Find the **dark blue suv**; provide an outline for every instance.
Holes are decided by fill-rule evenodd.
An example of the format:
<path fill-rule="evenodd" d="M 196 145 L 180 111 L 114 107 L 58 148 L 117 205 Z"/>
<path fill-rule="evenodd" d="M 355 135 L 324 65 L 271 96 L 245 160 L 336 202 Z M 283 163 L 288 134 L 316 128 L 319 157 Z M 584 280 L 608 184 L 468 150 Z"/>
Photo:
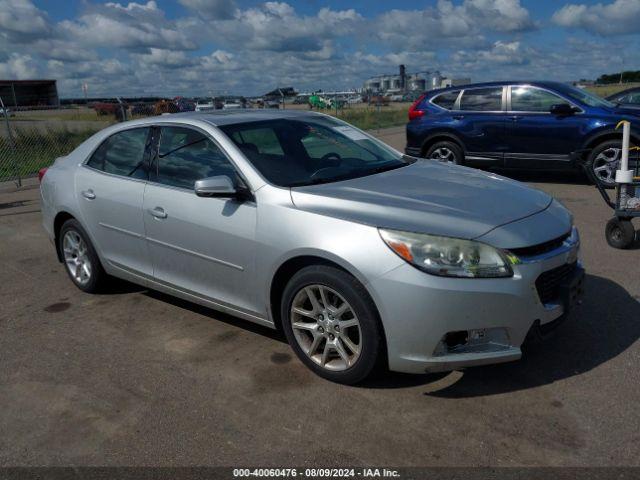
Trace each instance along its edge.
<path fill-rule="evenodd" d="M 621 153 L 621 132 L 615 130 L 619 121 L 625 119 L 632 122 L 632 142 L 640 146 L 640 110 L 623 108 L 587 92 L 562 83 L 550 82 L 497 82 L 454 87 L 427 92 L 411 106 L 407 128 L 406 154 L 474 166 L 526 169 L 562 170 L 585 166 L 606 186 L 612 186 Z"/>

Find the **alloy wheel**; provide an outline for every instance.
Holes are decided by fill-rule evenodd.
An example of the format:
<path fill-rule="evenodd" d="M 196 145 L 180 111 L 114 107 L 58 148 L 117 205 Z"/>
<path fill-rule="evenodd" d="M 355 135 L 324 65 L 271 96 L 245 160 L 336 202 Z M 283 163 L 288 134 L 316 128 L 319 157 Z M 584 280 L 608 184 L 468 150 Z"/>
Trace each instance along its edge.
<path fill-rule="evenodd" d="M 68 270 L 71 275 L 79 284 L 84 285 L 90 281 L 92 273 L 92 265 L 88 255 L 87 245 L 79 234 L 73 230 L 69 230 L 64 234 L 62 247 L 65 263 Z"/>
<path fill-rule="evenodd" d="M 605 184 L 610 185 L 615 182 L 615 175 L 618 168 L 621 155 L 621 148 L 610 147 L 604 150 L 597 155 L 593 162 L 592 168 L 595 175 L 599 181 Z"/>
<path fill-rule="evenodd" d="M 447 147 L 440 147 L 431 152 L 430 159 L 437 160 L 443 162 L 451 163 L 455 163 L 455 153 Z"/>
<path fill-rule="evenodd" d="M 304 353 L 314 362 L 323 368 L 334 371 L 343 371 L 353 366 L 359 358 L 362 347 L 362 335 L 359 321 L 352 307 L 338 292 L 324 285 L 314 284 L 300 289 L 293 299 L 290 314 L 290 319 L 294 335 L 298 344 Z"/>

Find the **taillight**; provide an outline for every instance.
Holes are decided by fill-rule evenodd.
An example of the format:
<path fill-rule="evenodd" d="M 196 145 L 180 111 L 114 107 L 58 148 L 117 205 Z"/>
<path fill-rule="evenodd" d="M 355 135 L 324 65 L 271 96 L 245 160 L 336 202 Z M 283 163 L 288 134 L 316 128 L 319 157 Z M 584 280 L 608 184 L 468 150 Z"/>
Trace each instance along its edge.
<path fill-rule="evenodd" d="M 408 112 L 409 120 L 410 121 L 423 116 L 426 112 L 417 108 L 420 103 L 422 102 L 425 97 L 424 93 L 411 105 Z"/>
<path fill-rule="evenodd" d="M 38 179 L 41 184 L 42 180 L 48 169 L 48 167 L 43 167 L 45 168 L 41 168 L 38 172 Z"/>

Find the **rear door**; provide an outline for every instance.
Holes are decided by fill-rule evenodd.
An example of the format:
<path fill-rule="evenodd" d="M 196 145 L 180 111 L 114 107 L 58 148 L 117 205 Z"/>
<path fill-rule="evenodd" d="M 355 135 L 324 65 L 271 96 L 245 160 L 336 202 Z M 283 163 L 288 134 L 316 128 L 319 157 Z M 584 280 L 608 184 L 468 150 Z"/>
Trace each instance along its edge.
<path fill-rule="evenodd" d="M 573 104 L 562 97 L 548 90 L 533 86 L 525 85 L 515 85 L 510 87 L 507 118 L 507 137 L 509 141 L 509 149 L 505 156 L 505 162 L 508 167 L 533 168 L 557 167 L 570 164 L 571 158 L 570 154 L 580 148 L 584 137 L 583 126 L 586 124 L 584 114 L 580 113 L 567 116 L 558 116 L 550 113 L 551 106 L 557 104 Z"/>
<path fill-rule="evenodd" d="M 464 89 L 458 101 L 456 111 L 452 112 L 453 118 L 459 121 L 456 129 L 465 144 L 467 158 L 472 161 L 481 158 L 494 160 L 499 166 L 502 162 L 504 152 L 507 148 L 505 136 L 505 107 L 506 89 L 501 86 L 494 87 L 483 87 Z"/>
<path fill-rule="evenodd" d="M 254 275 L 256 212 L 256 202 L 224 198 L 198 197 L 194 191 L 195 180 L 221 175 L 237 178 L 236 170 L 219 146 L 204 132 L 192 128 L 164 125 L 160 129 L 160 140 L 157 154 L 150 173 L 150 179 L 145 191 L 143 208 L 148 247 L 152 258 L 154 279 L 159 283 L 208 300 L 212 300 L 225 306 L 238 307 L 249 313 L 256 313 L 255 299 L 257 294 L 250 286 Z"/>
<path fill-rule="evenodd" d="M 143 195 L 147 179 L 151 140 L 149 127 L 130 129 L 113 134 L 102 143 L 82 168 L 78 169 L 75 186 L 79 200 L 83 223 L 108 265 L 137 276 L 150 277 L 152 271 L 151 264 L 144 239 L 145 234 L 142 213 Z"/>

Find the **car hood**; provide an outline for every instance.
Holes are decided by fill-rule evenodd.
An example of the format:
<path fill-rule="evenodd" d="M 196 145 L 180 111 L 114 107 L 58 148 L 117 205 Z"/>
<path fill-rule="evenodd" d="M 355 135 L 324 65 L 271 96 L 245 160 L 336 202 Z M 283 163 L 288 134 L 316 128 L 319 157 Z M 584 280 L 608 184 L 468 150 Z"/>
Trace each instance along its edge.
<path fill-rule="evenodd" d="M 409 166 L 369 176 L 333 183 L 291 188 L 292 200 L 296 207 L 303 210 L 378 227 L 470 239 L 478 238 L 502 226 L 537 214 L 546 210 L 554 200 L 549 195 L 507 178 L 473 169 L 427 160 L 421 160 Z M 541 242 L 551 239 L 556 232 L 540 232 Z M 570 223 L 561 227 L 566 232 L 570 227 Z M 530 235 L 526 242 L 531 244 L 532 239 Z M 520 243 L 514 237 L 510 241 Z M 513 248 L 523 245 L 508 245 Z"/>

